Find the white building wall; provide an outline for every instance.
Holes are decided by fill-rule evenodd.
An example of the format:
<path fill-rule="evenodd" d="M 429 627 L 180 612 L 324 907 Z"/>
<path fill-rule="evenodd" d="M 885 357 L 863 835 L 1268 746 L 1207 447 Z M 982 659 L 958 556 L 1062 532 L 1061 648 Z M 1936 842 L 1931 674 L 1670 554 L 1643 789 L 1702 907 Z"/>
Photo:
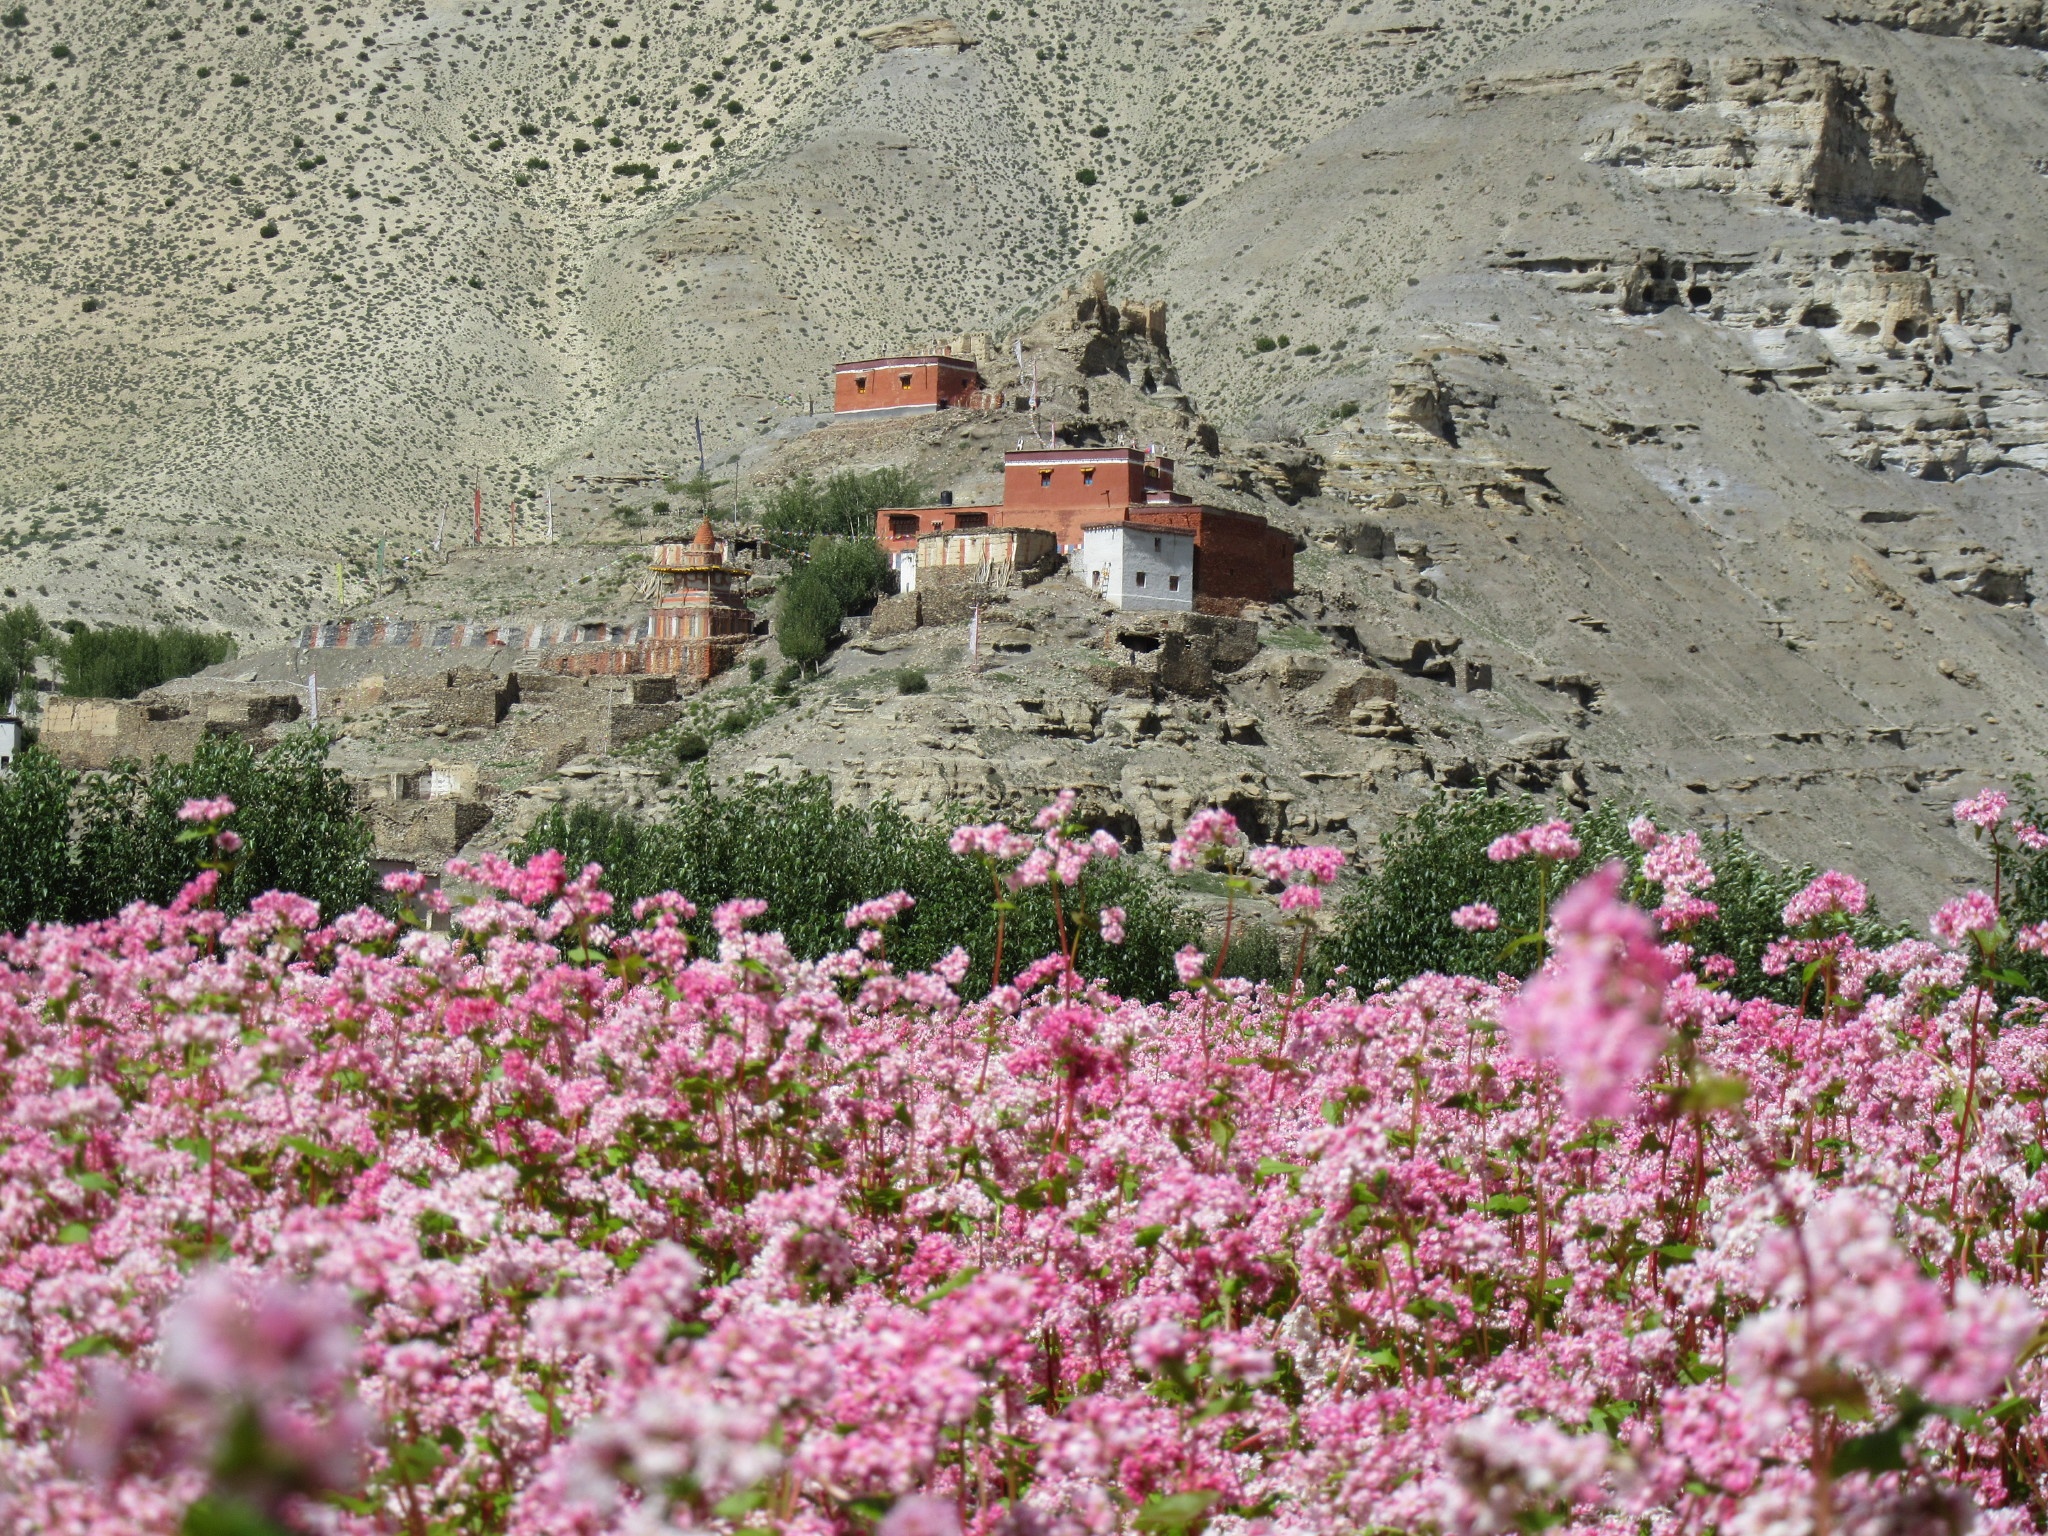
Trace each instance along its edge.
<path fill-rule="evenodd" d="M 1080 573 L 1081 581 L 1115 608 L 1133 611 L 1192 611 L 1194 604 L 1194 543 L 1192 534 L 1134 523 L 1084 529 Z"/>

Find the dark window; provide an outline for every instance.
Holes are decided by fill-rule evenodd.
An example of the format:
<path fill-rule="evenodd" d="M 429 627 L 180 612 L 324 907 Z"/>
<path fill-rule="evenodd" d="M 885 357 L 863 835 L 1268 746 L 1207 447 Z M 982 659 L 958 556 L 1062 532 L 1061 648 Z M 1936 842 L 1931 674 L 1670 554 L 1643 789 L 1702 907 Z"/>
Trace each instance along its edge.
<path fill-rule="evenodd" d="M 1045 488 L 1050 487 L 1052 480 L 1052 472 L 1048 470 L 1040 471 L 1039 480 L 1040 488 Z"/>
<path fill-rule="evenodd" d="M 899 376 L 899 382 L 902 389 L 907 390 L 911 388 L 913 383 L 913 374 L 909 373 L 904 373 Z"/>
<path fill-rule="evenodd" d="M 1095 476 L 1094 472 L 1091 468 L 1090 470 L 1084 470 L 1083 477 L 1084 485 L 1093 485 Z"/>
<path fill-rule="evenodd" d="M 917 534 L 920 521 L 914 512 L 909 514 L 892 514 L 888 520 L 891 537 L 911 537 Z"/>
<path fill-rule="evenodd" d="M 976 529 L 988 527 L 987 514 L 978 512 L 966 512 L 958 515 L 956 519 L 956 527 L 962 529 Z"/>
<path fill-rule="evenodd" d="M 855 387 L 857 393 L 865 393 L 868 388 L 868 378 L 864 375 L 855 377 Z"/>
<path fill-rule="evenodd" d="M 1141 588 L 1145 585 L 1146 577 L 1146 573 L 1142 571 L 1135 573 L 1134 582 L 1135 586 Z"/>

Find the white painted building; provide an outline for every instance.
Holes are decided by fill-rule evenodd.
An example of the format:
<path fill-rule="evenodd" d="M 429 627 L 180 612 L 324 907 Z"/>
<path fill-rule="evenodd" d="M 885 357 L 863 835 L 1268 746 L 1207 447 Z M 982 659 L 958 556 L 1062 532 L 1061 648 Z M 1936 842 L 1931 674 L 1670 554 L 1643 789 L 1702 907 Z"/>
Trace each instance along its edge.
<path fill-rule="evenodd" d="M 0 716 L 0 768 L 7 768 L 20 750 L 22 734 L 21 722 L 14 716 Z"/>
<path fill-rule="evenodd" d="M 1115 608 L 1134 611 L 1192 611 L 1194 604 L 1195 541 L 1191 531 L 1119 521 L 1084 527 L 1079 574 L 1084 584 Z"/>

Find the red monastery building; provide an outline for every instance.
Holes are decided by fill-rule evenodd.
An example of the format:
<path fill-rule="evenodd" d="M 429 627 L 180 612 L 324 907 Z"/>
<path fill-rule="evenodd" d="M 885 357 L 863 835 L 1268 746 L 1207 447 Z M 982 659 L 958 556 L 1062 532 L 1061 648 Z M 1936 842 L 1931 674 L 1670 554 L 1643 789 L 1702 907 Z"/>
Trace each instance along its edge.
<path fill-rule="evenodd" d="M 877 515 L 876 536 L 893 559 L 915 552 L 921 536 L 978 528 L 1029 528 L 1049 531 L 1061 552 L 1073 557 L 1082 547 L 1084 529 L 1118 523 L 1173 529 L 1193 537 L 1195 606 L 1225 607 L 1242 601 L 1269 602 L 1292 594 L 1294 539 L 1255 515 L 1196 505 L 1190 497 L 1173 491 L 1174 460 L 1134 448 L 1056 448 L 1006 453 L 1001 505 L 882 509 Z"/>
<path fill-rule="evenodd" d="M 944 354 L 883 358 L 839 363 L 834 370 L 834 415 L 839 417 L 872 418 L 920 413 L 967 405 L 984 386 L 977 367 L 972 359 Z"/>

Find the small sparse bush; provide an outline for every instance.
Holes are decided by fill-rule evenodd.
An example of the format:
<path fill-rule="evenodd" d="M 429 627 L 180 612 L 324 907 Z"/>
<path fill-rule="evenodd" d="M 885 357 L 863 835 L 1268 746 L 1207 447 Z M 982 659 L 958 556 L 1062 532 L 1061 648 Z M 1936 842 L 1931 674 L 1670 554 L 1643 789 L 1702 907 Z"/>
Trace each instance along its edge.
<path fill-rule="evenodd" d="M 921 670 L 907 667 L 896 673 L 896 690 L 899 695 L 914 695 L 929 692 L 929 681 L 927 675 Z"/>
<path fill-rule="evenodd" d="M 52 46 L 50 51 L 51 57 L 60 61 L 70 60 L 73 56 L 72 51 L 67 45 L 60 43 Z"/>
<path fill-rule="evenodd" d="M 1186 206 L 1191 199 L 1187 194 L 1175 193 L 1170 200 L 1171 206 L 1177 209 Z"/>
<path fill-rule="evenodd" d="M 0 13 L 0 27 L 15 30 L 26 28 L 28 18 L 26 8 L 18 5 L 3 13 Z"/>
<path fill-rule="evenodd" d="M 1258 353 L 1268 353 L 1274 351 L 1278 344 L 1273 338 L 1265 336 L 1254 337 L 1253 346 Z"/>
<path fill-rule="evenodd" d="M 1336 408 L 1335 415 L 1338 420 L 1349 420 L 1358 414 L 1360 407 L 1358 402 L 1354 400 L 1348 400 L 1343 402 Z"/>
<path fill-rule="evenodd" d="M 1096 185 L 1099 178 L 1097 172 L 1091 168 L 1083 168 L 1076 173 L 1076 179 L 1079 184 L 1085 187 L 1090 187 Z"/>
<path fill-rule="evenodd" d="M 678 762 L 685 764 L 700 760 L 709 754 L 710 746 L 705 737 L 695 732 L 686 732 L 677 738 L 675 745 L 675 755 Z"/>
<path fill-rule="evenodd" d="M 250 85 L 250 76 L 240 72 L 230 75 L 230 85 L 234 87 L 240 87 Z"/>
<path fill-rule="evenodd" d="M 1319 345 L 1311 342 L 1303 344 L 1295 349 L 1295 355 L 1306 357 L 1320 355 L 1321 349 Z"/>
<path fill-rule="evenodd" d="M 750 680 L 757 683 L 763 680 L 767 667 L 767 660 L 763 657 L 757 656 L 750 659 L 748 663 L 748 673 Z"/>
<path fill-rule="evenodd" d="M 1142 206 L 1133 211 L 1132 221 L 1134 225 L 1143 225 L 1149 222 L 1149 215 Z"/>
<path fill-rule="evenodd" d="M 1104 140 L 1108 138 L 1110 131 L 1106 125 L 1098 125 L 1090 130 L 1090 136 L 1097 140 Z"/>
<path fill-rule="evenodd" d="M 102 301 L 97 298 L 87 298 L 82 303 L 81 308 L 83 313 L 89 314 L 97 312 L 102 306 Z"/>

